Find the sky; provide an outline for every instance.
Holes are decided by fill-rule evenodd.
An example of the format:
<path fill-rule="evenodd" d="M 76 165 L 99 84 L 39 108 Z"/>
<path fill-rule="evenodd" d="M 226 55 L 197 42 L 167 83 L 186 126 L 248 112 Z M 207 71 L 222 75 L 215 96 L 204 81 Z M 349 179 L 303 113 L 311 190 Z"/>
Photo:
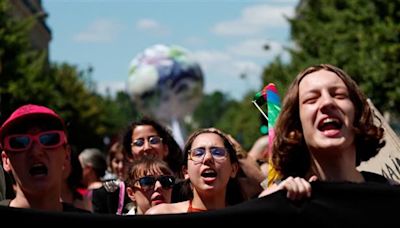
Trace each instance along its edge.
<path fill-rule="evenodd" d="M 92 67 L 91 79 L 96 83 L 98 92 L 104 94 L 107 88 L 112 94 L 119 90 L 126 90 L 129 66 L 132 59 L 147 48 L 157 44 L 172 45 L 178 45 L 188 50 L 199 64 L 203 72 L 205 84 L 204 93 L 209 93 L 217 90 L 225 93 L 231 98 L 239 100 L 250 90 L 259 90 L 263 87 L 261 79 L 262 69 L 278 55 L 284 60 L 289 60 L 288 54 L 284 52 L 284 47 L 290 47 L 290 27 L 285 17 L 292 17 L 298 0 L 112 0 L 42 0 L 43 7 L 48 15 L 46 22 L 52 33 L 52 39 L 50 43 L 50 61 L 60 63 L 64 62 L 77 66 L 80 71 Z M 265 45 L 269 46 L 268 50 L 264 49 Z"/>

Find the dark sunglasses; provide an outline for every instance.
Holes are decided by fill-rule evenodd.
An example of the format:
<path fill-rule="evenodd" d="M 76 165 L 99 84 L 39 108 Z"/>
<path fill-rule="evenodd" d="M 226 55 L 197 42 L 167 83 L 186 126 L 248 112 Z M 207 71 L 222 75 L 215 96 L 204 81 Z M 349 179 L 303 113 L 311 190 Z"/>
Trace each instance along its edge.
<path fill-rule="evenodd" d="M 66 137 L 64 131 L 54 130 L 52 131 L 48 131 L 40 132 L 34 135 L 30 134 L 17 134 L 6 136 L 4 140 L 4 150 L 9 151 L 21 151 L 28 150 L 32 146 L 32 142 L 35 141 L 44 149 L 53 149 L 58 147 L 67 142 Z"/>
<path fill-rule="evenodd" d="M 147 139 L 150 145 L 158 145 L 162 142 L 162 138 L 158 136 L 151 136 Z M 144 146 L 145 140 L 144 138 L 140 138 L 135 140 L 131 143 L 131 146 L 140 147 Z"/>
<path fill-rule="evenodd" d="M 159 181 L 163 189 L 168 189 L 172 188 L 175 183 L 175 178 L 174 176 L 166 175 L 162 175 L 160 176 L 146 176 L 142 177 L 137 180 L 136 180 L 139 184 L 142 189 L 145 190 L 154 189 L 154 188 L 156 181 Z"/>

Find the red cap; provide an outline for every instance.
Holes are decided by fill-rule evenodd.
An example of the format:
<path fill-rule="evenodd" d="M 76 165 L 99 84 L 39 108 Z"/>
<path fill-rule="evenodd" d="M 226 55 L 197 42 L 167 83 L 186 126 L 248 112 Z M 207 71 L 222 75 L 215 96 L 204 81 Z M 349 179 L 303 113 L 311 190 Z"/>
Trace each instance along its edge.
<path fill-rule="evenodd" d="M 24 105 L 15 110 L 11 115 L 3 124 L 1 127 L 0 132 L 0 138 L 3 139 L 3 133 L 11 126 L 23 120 L 25 120 L 34 117 L 40 116 L 46 118 L 51 118 L 60 121 L 61 125 L 65 128 L 65 125 L 63 119 L 56 113 L 53 110 L 43 106 L 28 104 L 29 105 Z"/>

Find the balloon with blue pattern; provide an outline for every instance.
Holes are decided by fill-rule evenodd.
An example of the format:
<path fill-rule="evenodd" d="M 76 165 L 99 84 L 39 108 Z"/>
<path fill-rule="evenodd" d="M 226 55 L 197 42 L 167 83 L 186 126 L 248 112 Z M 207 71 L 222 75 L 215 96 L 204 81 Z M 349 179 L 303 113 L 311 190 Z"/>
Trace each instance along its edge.
<path fill-rule="evenodd" d="M 127 85 L 128 92 L 139 111 L 154 118 L 165 122 L 169 122 L 174 119 L 180 119 L 194 111 L 194 110 L 202 98 L 204 81 L 203 78 L 203 73 L 199 65 L 194 59 L 189 51 L 182 47 L 174 45 L 169 46 L 158 44 L 144 50 L 143 52 L 138 54 L 131 62 L 129 69 L 129 75 Z"/>

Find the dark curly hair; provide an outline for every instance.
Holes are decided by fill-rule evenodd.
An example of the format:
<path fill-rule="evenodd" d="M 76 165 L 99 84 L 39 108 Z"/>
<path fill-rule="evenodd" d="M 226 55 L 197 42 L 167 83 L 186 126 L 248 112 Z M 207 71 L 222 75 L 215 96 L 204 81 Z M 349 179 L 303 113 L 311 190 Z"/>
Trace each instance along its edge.
<path fill-rule="evenodd" d="M 178 144 L 173 137 L 169 130 L 156 121 L 148 117 L 144 117 L 139 120 L 131 123 L 125 133 L 123 137 L 123 144 L 125 153 L 127 158 L 131 159 L 133 158 L 131 146 L 132 140 L 132 136 L 134 129 L 138 126 L 148 125 L 153 127 L 162 139 L 162 143 L 168 146 L 169 152 L 165 160 L 169 166 L 171 170 L 175 173 L 177 177 L 182 177 L 181 169 L 182 165 L 183 155 L 182 151 Z"/>
<path fill-rule="evenodd" d="M 361 91 L 354 80 L 342 70 L 334 66 L 327 64 L 319 64 L 321 65 L 312 66 L 299 73 L 290 86 L 283 102 L 281 111 L 276 124 L 276 137 L 273 144 L 273 150 L 272 161 L 276 169 L 280 172 L 283 177 L 294 176 L 304 177 L 310 169 L 311 164 L 309 151 L 305 142 L 299 112 L 299 85 L 302 79 L 308 74 L 322 70 L 333 72 L 342 79 L 348 90 L 350 99 L 354 105 L 355 113 L 353 126 L 355 131 L 356 159 L 357 167 L 362 161 L 366 161 L 377 154 L 381 148 L 385 145 L 383 138 L 384 130 L 382 126 L 381 121 L 374 113 L 367 101 L 366 97 Z M 378 118 L 379 126 L 374 123 L 374 118 Z"/>

